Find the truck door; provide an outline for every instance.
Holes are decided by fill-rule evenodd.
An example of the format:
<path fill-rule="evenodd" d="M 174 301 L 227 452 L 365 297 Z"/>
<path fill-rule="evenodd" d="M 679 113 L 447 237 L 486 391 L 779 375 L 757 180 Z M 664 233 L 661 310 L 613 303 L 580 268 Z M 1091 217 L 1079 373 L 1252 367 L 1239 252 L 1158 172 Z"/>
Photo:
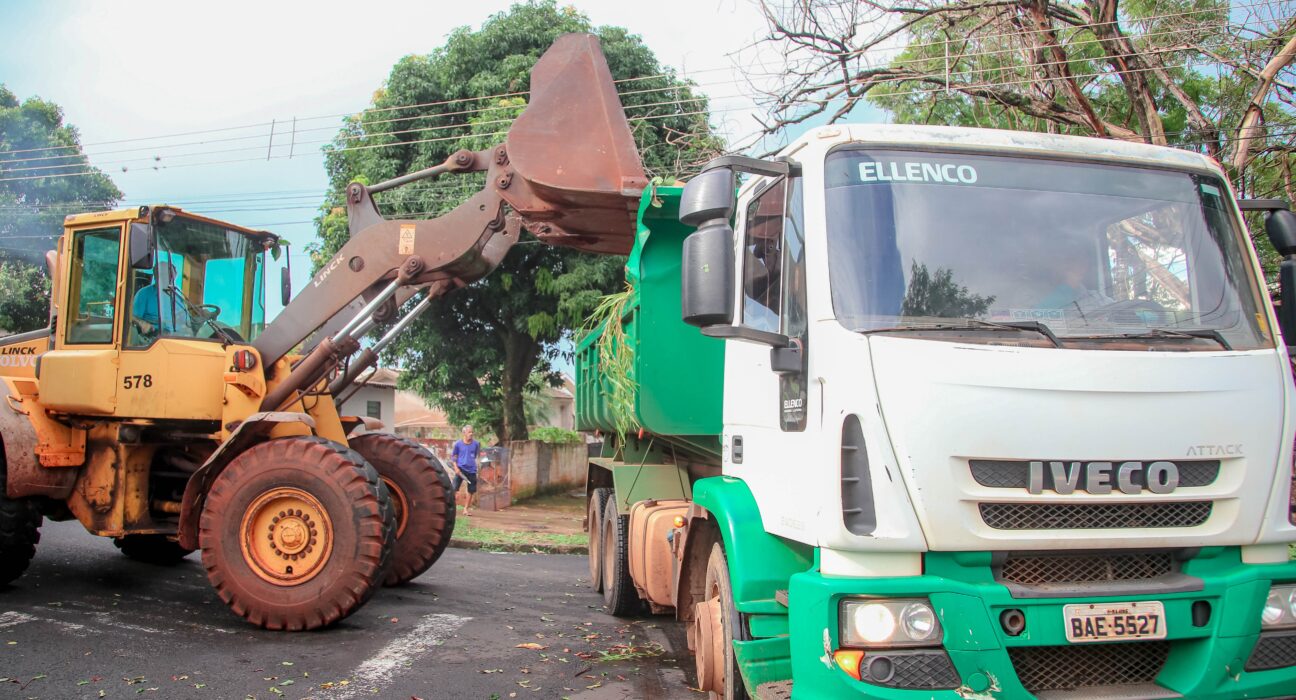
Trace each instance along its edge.
<path fill-rule="evenodd" d="M 744 479 L 758 501 L 767 531 L 803 541 L 812 529 L 816 500 L 809 481 L 802 478 L 807 471 L 824 465 L 814 465 L 812 445 L 821 420 L 813 414 L 815 388 L 808 381 L 810 339 L 808 331 L 804 224 L 801 177 L 780 177 L 762 185 L 745 203 L 738 237 L 738 283 L 742 287 L 738 312 L 740 326 L 788 336 L 799 351 L 799 366 L 776 372 L 771 362 L 770 346 L 737 340 L 726 340 L 724 420 L 725 426 L 725 474 Z"/>
<path fill-rule="evenodd" d="M 64 290 L 60 303 L 55 338 L 55 349 L 42 356 L 40 367 L 40 398 L 45 407 L 66 412 L 88 414 L 112 414 L 116 405 L 118 343 L 121 328 L 122 224 L 70 230 L 64 237 L 61 259 L 67 260 L 66 283 L 56 286 Z"/>

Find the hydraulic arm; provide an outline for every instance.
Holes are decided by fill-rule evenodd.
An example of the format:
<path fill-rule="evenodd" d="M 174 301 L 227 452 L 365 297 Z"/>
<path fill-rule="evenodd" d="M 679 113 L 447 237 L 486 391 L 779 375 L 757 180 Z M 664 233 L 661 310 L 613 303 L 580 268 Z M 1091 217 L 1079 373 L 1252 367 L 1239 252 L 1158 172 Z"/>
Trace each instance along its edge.
<path fill-rule="evenodd" d="M 516 242 L 523 228 L 544 242 L 602 253 L 627 253 L 633 240 L 635 207 L 646 178 L 609 71 L 594 35 L 564 35 L 544 54 L 533 69 L 530 105 L 511 127 L 505 143 L 484 151 L 459 151 L 437 166 L 370 186 L 351 182 L 346 194 L 350 239 L 254 342 L 270 375 L 286 370 L 278 363 L 313 334 L 321 339 L 278 380 L 262 401 L 262 411 L 279 410 L 313 387 L 359 349 L 359 339 L 378 323 L 392 320 L 401 304 L 421 288 L 426 289 L 421 311 L 431 299 L 489 275 Z M 485 172 L 486 186 L 451 212 L 431 220 L 386 220 L 379 212 L 371 195 L 423 179 L 470 172 Z M 353 363 L 330 387 L 337 394 L 377 357 L 372 351 Z"/>

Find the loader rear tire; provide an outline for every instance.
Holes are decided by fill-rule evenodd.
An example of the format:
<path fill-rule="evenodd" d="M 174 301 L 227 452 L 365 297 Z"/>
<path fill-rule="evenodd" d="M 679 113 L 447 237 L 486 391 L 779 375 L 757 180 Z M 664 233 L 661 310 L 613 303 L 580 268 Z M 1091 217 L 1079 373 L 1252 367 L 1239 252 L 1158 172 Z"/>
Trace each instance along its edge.
<path fill-rule="evenodd" d="M 395 518 L 389 495 L 377 472 L 361 455 L 339 444 L 318 437 L 296 437 L 271 440 L 251 447 L 233 459 L 210 487 L 198 527 L 203 566 L 214 589 L 231 610 L 253 624 L 272 630 L 311 630 L 331 625 L 359 609 L 381 584 L 389 568 L 395 535 Z"/>
<path fill-rule="evenodd" d="M 606 503 L 603 524 L 603 540 L 601 557 L 603 561 L 603 592 L 606 610 L 610 614 L 620 617 L 632 617 L 639 613 L 642 607 L 641 601 L 629 573 L 628 554 L 628 542 L 629 516 L 620 516 L 614 503 Z"/>
<path fill-rule="evenodd" d="M 161 565 L 169 565 L 178 563 L 194 551 L 180 546 L 177 542 L 164 535 L 155 534 L 131 535 L 114 538 L 114 545 L 125 555 L 134 560 L 147 563 Z"/>
<path fill-rule="evenodd" d="M 382 433 L 367 433 L 348 440 L 352 449 L 359 453 L 375 468 L 390 492 L 397 519 L 396 540 L 392 556 L 392 564 L 383 583 L 387 586 L 401 585 L 415 578 L 429 569 L 445 551 L 453 533 L 456 515 L 449 476 L 436 457 L 421 445 L 393 435 Z"/>
<path fill-rule="evenodd" d="M 590 583 L 595 592 L 603 592 L 604 588 L 602 555 L 603 551 L 603 528 L 604 512 L 612 490 L 608 488 L 596 488 L 591 493 L 587 514 L 588 532 L 588 556 L 590 575 Z"/>
<path fill-rule="evenodd" d="M 21 576 L 28 567 L 35 554 L 35 548 L 40 538 L 39 529 L 43 521 L 43 517 L 30 502 L 24 499 L 10 499 L 4 496 L 0 484 L 0 586 L 7 585 Z"/>

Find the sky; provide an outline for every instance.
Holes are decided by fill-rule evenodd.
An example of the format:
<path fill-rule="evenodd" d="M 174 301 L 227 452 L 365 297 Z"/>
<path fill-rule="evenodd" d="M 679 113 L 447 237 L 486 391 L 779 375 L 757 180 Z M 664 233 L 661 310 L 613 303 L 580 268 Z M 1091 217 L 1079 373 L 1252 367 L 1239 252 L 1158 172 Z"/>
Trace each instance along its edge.
<path fill-rule="evenodd" d="M 142 0 L 126 3 L 0 0 L 0 80 L 21 100 L 37 95 L 61 105 L 67 122 L 77 127 L 90 162 L 108 173 L 124 194 L 123 205 L 168 203 L 248 227 L 271 230 L 294 244 L 294 286 L 304 285 L 310 265 L 302 247 L 314 238 L 313 218 L 328 186 L 320 146 L 335 136 L 341 116 L 365 109 L 397 60 L 406 55 L 431 53 L 456 26 L 479 27 L 490 15 L 507 9 L 511 2 L 496 0 L 465 2 L 340 2 L 282 3 L 233 0 L 211 3 Z M 598 25 L 619 25 L 641 36 L 662 63 L 697 81 L 711 100 L 713 126 L 734 143 L 756 130 L 750 93 L 736 63 L 779 59 L 744 52 L 766 29 L 754 0 L 657 0 L 651 3 L 588 0 L 570 3 Z M 278 295 L 267 295 L 268 314 L 279 312 Z"/>

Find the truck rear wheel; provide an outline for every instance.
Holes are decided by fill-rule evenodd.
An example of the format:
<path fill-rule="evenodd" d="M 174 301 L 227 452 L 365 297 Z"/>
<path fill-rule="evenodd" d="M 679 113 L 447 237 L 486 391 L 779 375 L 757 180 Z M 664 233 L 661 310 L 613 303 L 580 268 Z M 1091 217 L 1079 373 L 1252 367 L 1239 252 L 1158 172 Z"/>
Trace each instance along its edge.
<path fill-rule="evenodd" d="M 640 609 L 641 603 L 629 573 L 628 558 L 628 538 L 629 520 L 628 516 L 619 515 L 614 503 L 606 502 L 602 528 L 602 578 L 605 607 L 610 614 L 622 617 L 634 616 Z"/>
<path fill-rule="evenodd" d="M 604 585 L 602 573 L 603 567 L 602 555 L 604 510 L 612 492 L 611 488 L 594 488 L 591 493 L 587 512 L 588 534 L 588 555 L 591 587 L 597 592 L 604 591 Z"/>
<path fill-rule="evenodd" d="M 382 582 L 390 563 L 395 534 L 395 518 L 389 495 L 377 472 L 357 452 L 322 438 L 299 437 L 273 440 L 253 446 L 233 459 L 211 486 L 199 524 L 199 541 L 208 578 L 223 601 L 236 613 L 255 625 L 274 630 L 309 630 L 336 623 L 362 606 Z"/>
<path fill-rule="evenodd" d="M 148 534 L 144 535 L 129 535 L 122 537 L 114 538 L 114 545 L 125 555 L 134 560 L 152 564 L 167 565 L 178 563 L 193 551 L 182 547 L 175 541 L 162 534 Z"/>
<path fill-rule="evenodd" d="M 35 554 L 35 547 L 40 538 L 39 528 L 44 519 L 32 503 L 25 499 L 9 499 L 3 493 L 3 479 L 0 479 L 0 586 L 8 584 L 20 577 L 28 567 Z M 4 476 L 3 465 L 3 456 L 0 454 L 0 477 Z"/>
<path fill-rule="evenodd" d="M 375 468 L 390 492 L 397 519 L 396 541 L 392 556 L 392 564 L 383 583 L 389 587 L 408 582 L 426 571 L 444 552 L 452 537 L 456 514 L 449 476 L 434 455 L 417 443 L 385 433 L 368 433 L 348 440 L 352 448 L 359 453 Z"/>
<path fill-rule="evenodd" d="M 711 697 L 726 700 L 745 700 L 749 698 L 735 658 L 733 643 L 741 634 L 741 628 L 733 598 L 727 562 L 722 545 L 715 543 L 709 556 L 704 584 L 705 598 L 694 606 L 693 636 L 695 643 L 695 656 L 699 687 L 711 693 Z"/>

